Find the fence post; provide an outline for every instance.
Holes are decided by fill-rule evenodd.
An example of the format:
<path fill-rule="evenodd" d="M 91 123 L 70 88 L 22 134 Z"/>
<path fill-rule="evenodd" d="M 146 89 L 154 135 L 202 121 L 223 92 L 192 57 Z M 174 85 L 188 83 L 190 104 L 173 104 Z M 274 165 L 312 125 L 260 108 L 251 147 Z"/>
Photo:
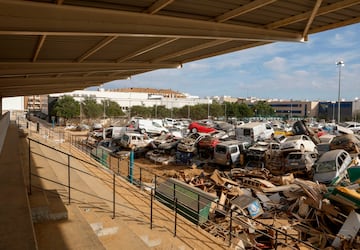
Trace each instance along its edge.
<path fill-rule="evenodd" d="M 150 194 L 151 198 L 150 209 L 151 209 L 150 214 L 150 229 L 152 229 L 153 225 L 153 190 L 151 187 L 151 191 Z"/>
<path fill-rule="evenodd" d="M 31 140 L 29 139 L 28 155 L 29 158 L 28 159 L 29 171 L 28 169 L 29 173 L 29 195 L 33 194 L 32 193 L 32 189 L 31 176 L 31 145 L 30 147 Z"/>
<path fill-rule="evenodd" d="M 68 153 L 68 203 L 70 206 L 71 199 L 70 195 L 71 195 L 70 189 L 71 191 L 70 180 L 70 156 Z"/>
<path fill-rule="evenodd" d="M 113 171 L 113 214 L 112 219 L 116 218 L 115 217 L 115 190 L 116 192 L 115 187 L 115 174 Z"/>
<path fill-rule="evenodd" d="M 129 179 L 130 183 L 133 183 L 133 174 L 134 158 L 134 149 L 132 148 L 130 152 L 129 170 Z"/>
<path fill-rule="evenodd" d="M 174 203 L 175 218 L 174 223 L 175 221 L 174 226 L 174 237 L 176 237 L 177 223 L 177 201 L 178 203 L 177 198 L 175 198 Z"/>

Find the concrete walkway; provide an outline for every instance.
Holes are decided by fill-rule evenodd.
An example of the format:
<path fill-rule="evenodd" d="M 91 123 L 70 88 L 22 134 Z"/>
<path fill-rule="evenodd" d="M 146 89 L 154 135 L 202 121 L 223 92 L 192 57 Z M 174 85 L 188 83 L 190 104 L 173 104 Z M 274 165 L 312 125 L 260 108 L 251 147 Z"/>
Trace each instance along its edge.
<path fill-rule="evenodd" d="M 116 177 L 116 195 L 115 218 L 113 218 L 112 189 L 112 180 L 113 176 L 101 168 L 97 168 L 78 160 L 71 159 L 71 167 L 78 170 L 71 170 L 71 186 L 76 189 L 71 189 L 71 200 L 69 205 L 68 198 L 68 170 L 66 166 L 69 158 L 64 154 L 53 150 L 31 141 L 31 170 L 33 174 L 42 176 L 48 179 L 56 180 L 56 183 L 35 177 L 31 177 L 32 187 L 32 195 L 27 199 L 26 184 L 27 186 L 28 147 L 27 140 L 23 138 L 19 139 L 16 127 L 11 126 L 1 158 L 0 178 L 1 188 L 0 199 L 7 202 L 10 206 L 1 206 L 0 220 L 5 227 L 1 227 L 0 249 L 45 249 L 229 249 L 226 243 L 201 230 L 178 215 L 176 237 L 174 237 L 174 213 L 160 203 L 154 201 L 153 218 L 153 229 L 150 229 L 150 196 L 148 192 L 138 189 L 120 177 Z M 57 144 L 31 132 L 31 137 L 43 143 L 53 145 L 62 151 L 71 152 L 74 156 L 90 160 L 87 156 L 66 144 Z M 29 208 L 30 203 L 33 212 L 38 211 L 37 221 L 33 226 Z M 45 203 L 59 204 L 48 208 L 46 215 L 47 220 L 43 220 Z M 21 161 L 25 167 L 24 176 L 21 167 Z M 102 175 L 102 181 L 93 176 Z M 17 137 L 18 143 L 12 143 Z M 9 197 L 9 192 L 16 194 Z M 3 216 L 10 213 L 12 216 Z"/>
<path fill-rule="evenodd" d="M 0 249 L 37 249 L 32 220 L 29 209 L 29 203 L 24 179 L 19 147 L 18 148 L 20 142 L 16 125 L 10 125 L 4 142 L 3 149 L 0 155 L 0 198 L 1 202 L 0 211 Z"/>

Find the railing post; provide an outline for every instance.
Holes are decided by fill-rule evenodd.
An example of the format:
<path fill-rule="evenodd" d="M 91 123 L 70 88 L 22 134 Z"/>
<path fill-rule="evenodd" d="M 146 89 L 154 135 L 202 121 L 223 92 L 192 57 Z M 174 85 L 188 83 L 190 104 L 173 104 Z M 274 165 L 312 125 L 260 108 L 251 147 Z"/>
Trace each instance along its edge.
<path fill-rule="evenodd" d="M 150 229 L 154 228 L 153 227 L 153 189 L 151 189 L 150 196 L 151 196 L 150 211 Z"/>
<path fill-rule="evenodd" d="M 71 195 L 70 189 L 71 191 L 70 180 L 70 156 L 68 153 L 68 203 L 70 206 L 71 199 L 70 195 Z"/>
<path fill-rule="evenodd" d="M 100 160 L 101 164 L 105 165 L 104 164 L 104 151 L 102 148 L 101 151 L 102 152 L 101 155 L 101 162 Z"/>
<path fill-rule="evenodd" d="M 113 214 L 112 219 L 116 218 L 115 217 L 115 192 L 116 194 L 115 190 L 116 192 L 115 187 L 115 174 L 113 171 Z"/>
<path fill-rule="evenodd" d="M 120 175 L 120 158 L 118 158 L 117 166 L 118 170 L 118 175 Z"/>
<path fill-rule="evenodd" d="M 155 195 L 156 195 L 157 179 L 157 175 L 155 173 L 154 183 L 155 181 L 154 186 L 154 187 Z"/>
<path fill-rule="evenodd" d="M 174 203 L 175 218 L 174 223 L 174 237 L 176 237 L 177 223 L 177 202 L 178 202 L 177 198 L 175 198 Z"/>
<path fill-rule="evenodd" d="M 32 171 L 31 168 L 31 144 L 30 146 L 31 140 L 29 139 L 28 155 L 28 161 L 29 171 L 28 169 L 29 173 L 29 177 L 28 175 L 29 179 L 29 195 L 33 194 L 32 193 L 32 189 L 31 174 L 32 176 L 31 171 Z"/>
<path fill-rule="evenodd" d="M 197 225 L 199 226 L 200 222 L 200 195 L 197 195 L 197 213 L 198 221 Z"/>
<path fill-rule="evenodd" d="M 174 182 L 173 187 L 173 198 L 175 201 L 176 197 L 176 186 Z"/>
<path fill-rule="evenodd" d="M 140 166 L 140 175 L 139 179 L 140 185 L 140 189 L 142 189 L 142 169 Z"/>
<path fill-rule="evenodd" d="M 111 167 L 111 163 L 112 155 L 110 154 L 108 154 L 109 160 L 109 165 L 108 167 L 111 171 L 112 170 Z"/>
<path fill-rule="evenodd" d="M 234 210 L 230 209 L 230 220 L 229 235 L 229 246 L 231 246 L 232 238 L 232 225 L 233 211 Z"/>

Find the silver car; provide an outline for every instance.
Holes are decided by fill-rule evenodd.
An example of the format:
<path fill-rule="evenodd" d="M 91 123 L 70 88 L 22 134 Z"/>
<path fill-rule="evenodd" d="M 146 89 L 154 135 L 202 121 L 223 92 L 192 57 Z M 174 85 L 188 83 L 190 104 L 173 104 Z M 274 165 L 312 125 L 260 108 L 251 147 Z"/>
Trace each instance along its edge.
<path fill-rule="evenodd" d="M 311 152 L 292 152 L 287 155 L 285 162 L 284 169 L 285 174 L 286 173 L 295 173 L 302 174 L 311 173 L 312 167 L 318 158 L 318 154 Z"/>
<path fill-rule="evenodd" d="M 341 149 L 336 150 L 332 150 L 324 153 L 319 159 L 314 166 L 313 180 L 318 182 L 332 185 L 341 180 L 347 174 L 347 170 L 350 166 L 352 162 L 352 159 L 349 153 Z"/>
<path fill-rule="evenodd" d="M 243 142 L 236 140 L 232 140 L 230 141 L 226 141 L 219 143 L 215 146 L 214 153 L 214 162 L 219 165 L 235 167 L 239 165 L 243 165 L 244 163 L 244 158 L 245 152 L 249 146 L 250 144 L 247 142 Z"/>

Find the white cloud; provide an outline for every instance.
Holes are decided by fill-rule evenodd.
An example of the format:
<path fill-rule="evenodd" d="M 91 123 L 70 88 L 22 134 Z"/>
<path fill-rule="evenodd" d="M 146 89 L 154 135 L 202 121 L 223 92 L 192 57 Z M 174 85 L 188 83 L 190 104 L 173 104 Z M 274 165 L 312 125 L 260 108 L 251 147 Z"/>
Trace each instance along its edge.
<path fill-rule="evenodd" d="M 271 60 L 263 63 L 265 67 L 274 71 L 285 71 L 286 69 L 287 60 L 285 58 L 281 57 L 276 57 Z"/>

